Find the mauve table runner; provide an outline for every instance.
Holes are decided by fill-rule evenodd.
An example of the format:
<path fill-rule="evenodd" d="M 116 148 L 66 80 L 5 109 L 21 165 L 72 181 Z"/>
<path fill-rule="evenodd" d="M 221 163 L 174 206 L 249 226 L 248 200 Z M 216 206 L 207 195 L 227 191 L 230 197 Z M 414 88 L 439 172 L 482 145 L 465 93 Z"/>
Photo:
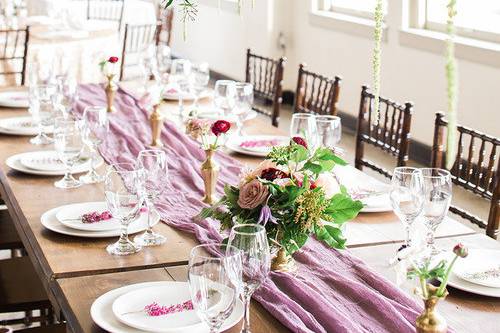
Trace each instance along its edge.
<path fill-rule="evenodd" d="M 423 308 L 411 298 L 347 251 L 332 250 L 311 237 L 304 249 L 294 255 L 299 268 L 294 274 L 272 272 L 267 282 L 254 294 L 254 298 L 275 317 L 293 332 L 396 332 L 400 333 L 415 332 L 414 322 Z M 200 165 L 204 158 L 204 153 L 196 142 L 180 131 L 167 121 L 161 135 L 168 158 L 170 177 L 170 182 L 158 205 L 158 210 L 163 221 L 173 227 L 194 234 L 201 243 L 221 241 L 218 223 L 208 220 L 192 222 L 194 218 L 204 205 L 200 199 L 203 194 L 203 183 L 200 173 Z M 151 131 L 148 118 L 148 113 L 132 95 L 120 88 L 114 101 L 118 112 L 110 115 L 110 131 L 99 150 L 107 163 L 133 162 L 140 151 L 147 148 L 151 140 Z M 221 193 L 225 183 L 236 184 L 242 165 L 234 159 L 222 153 L 218 153 L 215 158 L 222 167 L 216 189 Z M 80 85 L 78 93 L 80 98 L 75 107 L 75 112 L 80 115 L 87 105 L 106 105 L 104 91 L 100 85 Z"/>

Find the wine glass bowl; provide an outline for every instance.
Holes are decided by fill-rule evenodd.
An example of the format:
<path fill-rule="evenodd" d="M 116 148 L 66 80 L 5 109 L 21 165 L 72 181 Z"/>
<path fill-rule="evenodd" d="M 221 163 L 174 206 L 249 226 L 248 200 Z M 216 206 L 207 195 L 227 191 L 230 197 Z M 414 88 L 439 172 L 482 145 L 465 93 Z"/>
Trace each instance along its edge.
<path fill-rule="evenodd" d="M 316 146 L 317 128 L 315 116 L 313 114 L 303 113 L 293 113 L 290 128 L 290 137 L 300 137 L 306 140 L 309 147 L 313 148 Z"/>
<path fill-rule="evenodd" d="M 54 124 L 54 146 L 57 153 L 58 157 L 65 166 L 66 170 L 64 177 L 60 180 L 53 183 L 56 187 L 65 189 L 74 188 L 81 186 L 80 182 L 74 178 L 71 172 L 74 165 L 80 159 L 83 148 L 83 144 L 81 135 L 80 126 L 76 120 L 68 119 L 61 117 L 55 119 Z"/>
<path fill-rule="evenodd" d="M 254 100 L 254 94 L 253 85 L 249 83 L 243 82 L 239 82 L 235 84 L 235 106 L 232 113 L 236 116 L 237 124 L 237 135 L 242 136 L 243 123 L 248 115 L 252 109 L 253 104 Z"/>
<path fill-rule="evenodd" d="M 236 85 L 235 81 L 229 80 L 217 80 L 214 89 L 214 105 L 221 111 L 224 116 L 228 116 L 235 105 Z"/>
<path fill-rule="evenodd" d="M 105 107 L 94 106 L 90 106 L 85 108 L 82 118 L 81 124 L 82 126 L 82 138 L 84 143 L 89 147 L 91 154 L 91 167 L 88 173 L 80 177 L 80 182 L 87 184 L 99 183 L 103 181 L 104 177 L 98 174 L 96 169 L 98 161 L 98 149 L 109 130 L 109 125 L 107 111 Z"/>
<path fill-rule="evenodd" d="M 318 146 L 330 148 L 335 150 L 337 146 L 341 139 L 341 134 L 342 130 L 341 123 L 341 118 L 337 116 L 323 115 L 319 115 L 315 117 L 318 136 Z"/>
<path fill-rule="evenodd" d="M 46 85 L 37 85 L 30 88 L 30 104 L 29 111 L 31 114 L 34 122 L 38 127 L 38 135 L 29 140 L 31 144 L 38 145 L 44 145 L 53 143 L 53 139 L 46 134 L 47 128 L 48 128 L 54 125 L 55 113 L 55 109 L 53 103 L 53 96 L 57 91 L 57 86 L 50 84 Z"/>

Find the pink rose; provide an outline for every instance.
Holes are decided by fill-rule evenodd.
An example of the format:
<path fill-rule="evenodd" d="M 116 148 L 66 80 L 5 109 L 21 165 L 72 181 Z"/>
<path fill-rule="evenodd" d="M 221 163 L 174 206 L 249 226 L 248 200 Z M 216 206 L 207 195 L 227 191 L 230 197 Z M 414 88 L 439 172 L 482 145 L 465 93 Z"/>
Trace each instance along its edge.
<path fill-rule="evenodd" d="M 268 195 L 268 190 L 266 186 L 262 184 L 259 180 L 255 179 L 245 184 L 240 187 L 239 197 L 237 202 L 240 207 L 244 209 L 254 209 L 265 201 Z"/>

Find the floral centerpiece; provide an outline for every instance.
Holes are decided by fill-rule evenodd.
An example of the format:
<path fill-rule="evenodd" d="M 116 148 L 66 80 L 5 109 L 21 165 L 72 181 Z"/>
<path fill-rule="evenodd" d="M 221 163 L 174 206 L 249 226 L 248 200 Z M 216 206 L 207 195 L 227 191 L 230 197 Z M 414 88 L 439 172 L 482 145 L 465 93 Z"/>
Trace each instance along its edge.
<path fill-rule="evenodd" d="M 418 280 L 419 286 L 415 292 L 423 299 L 425 306 L 425 310 L 416 320 L 417 333 L 444 333 L 448 332 L 448 327 L 445 318 L 435 310 L 438 301 L 444 299 L 448 293 L 446 289 L 451 271 L 458 258 L 464 258 L 468 256 L 468 251 L 466 247 L 459 243 L 453 249 L 454 257 L 450 262 L 444 259 L 437 261 L 430 256 L 425 254 L 425 250 L 418 246 L 411 246 L 400 250 L 397 256 L 397 261 L 396 268 L 398 275 L 398 280 L 405 279 Z"/>
<path fill-rule="evenodd" d="M 107 82 L 106 83 L 105 89 L 107 101 L 107 112 L 115 112 L 116 110 L 113 104 L 115 95 L 118 87 L 114 81 L 116 76 L 118 72 L 118 64 L 119 58 L 115 56 L 112 56 L 107 59 L 100 62 L 99 66 L 102 73 L 106 78 Z"/>
<path fill-rule="evenodd" d="M 343 236 L 341 227 L 343 223 L 356 217 L 363 206 L 361 202 L 353 200 L 344 188 L 337 184 L 331 172 L 335 164 L 346 165 L 344 161 L 327 148 L 319 148 L 315 151 L 310 150 L 304 139 L 295 136 L 287 146 L 274 147 L 265 160 L 255 170 L 244 172 L 238 185 L 225 185 L 225 195 L 212 207 L 203 209 L 200 215 L 203 218 L 213 218 L 220 221 L 222 229 L 230 229 L 234 224 L 257 223 L 265 226 L 271 244 L 279 249 L 277 258 L 281 257 L 281 262 L 276 262 L 274 270 L 286 270 L 285 256 L 287 263 L 291 261 L 290 256 L 304 245 L 311 234 L 333 248 L 344 248 L 346 240 Z"/>

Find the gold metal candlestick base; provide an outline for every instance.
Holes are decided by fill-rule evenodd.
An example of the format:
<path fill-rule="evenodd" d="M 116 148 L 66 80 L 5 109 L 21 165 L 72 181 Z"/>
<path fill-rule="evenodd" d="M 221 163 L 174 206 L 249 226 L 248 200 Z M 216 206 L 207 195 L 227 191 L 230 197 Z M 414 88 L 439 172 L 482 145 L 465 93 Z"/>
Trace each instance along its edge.
<path fill-rule="evenodd" d="M 152 139 L 151 146 L 154 147 L 161 147 L 164 145 L 161 141 L 161 133 L 163 126 L 163 118 L 159 111 L 159 104 L 153 106 L 153 111 L 151 114 L 150 118 L 150 122 L 152 134 Z"/>
<path fill-rule="evenodd" d="M 202 199 L 202 201 L 208 204 L 213 204 L 217 201 L 216 194 L 216 186 L 218 175 L 220 168 L 217 163 L 213 159 L 213 155 L 215 151 L 210 149 L 205 150 L 206 156 L 205 160 L 201 166 L 201 174 L 204 182 L 205 188 L 205 195 Z"/>
<path fill-rule="evenodd" d="M 434 296 L 438 288 L 433 286 L 428 286 L 429 291 L 431 295 L 430 295 L 428 299 L 424 300 L 425 308 L 424 312 L 416 319 L 416 327 L 417 333 L 444 333 L 448 332 L 448 328 L 447 323 L 444 317 L 440 314 L 439 314 L 435 308 L 439 300 L 445 298 L 448 293 L 447 291 L 443 297 Z"/>
<path fill-rule="evenodd" d="M 273 271 L 282 272 L 294 272 L 297 268 L 295 261 L 292 257 L 288 255 L 286 251 L 282 248 L 280 248 L 277 253 L 275 257 L 272 260 L 271 264 L 271 268 Z"/>
<path fill-rule="evenodd" d="M 114 106 L 114 99 L 118 88 L 114 80 L 115 74 L 111 74 L 106 76 L 107 80 L 107 83 L 105 88 L 107 104 L 107 112 L 111 113 L 116 112 L 116 108 Z"/>

